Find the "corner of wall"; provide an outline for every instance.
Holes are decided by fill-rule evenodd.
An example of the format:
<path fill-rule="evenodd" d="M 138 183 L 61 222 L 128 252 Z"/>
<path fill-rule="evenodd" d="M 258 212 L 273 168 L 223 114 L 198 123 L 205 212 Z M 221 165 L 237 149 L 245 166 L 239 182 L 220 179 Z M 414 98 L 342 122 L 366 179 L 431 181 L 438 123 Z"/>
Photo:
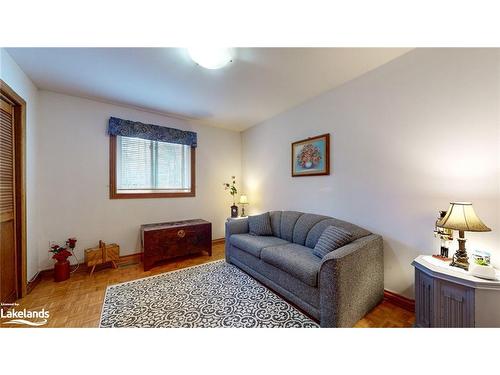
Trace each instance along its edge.
<path fill-rule="evenodd" d="M 37 193 L 36 185 L 38 185 L 37 144 L 38 140 L 36 134 L 39 120 L 38 89 L 28 76 L 21 69 L 4 48 L 0 48 L 0 77 L 19 95 L 26 101 L 26 195 L 27 217 L 27 277 L 28 281 L 38 273 L 39 269 L 38 245 L 37 242 L 40 221 L 38 216 Z"/>

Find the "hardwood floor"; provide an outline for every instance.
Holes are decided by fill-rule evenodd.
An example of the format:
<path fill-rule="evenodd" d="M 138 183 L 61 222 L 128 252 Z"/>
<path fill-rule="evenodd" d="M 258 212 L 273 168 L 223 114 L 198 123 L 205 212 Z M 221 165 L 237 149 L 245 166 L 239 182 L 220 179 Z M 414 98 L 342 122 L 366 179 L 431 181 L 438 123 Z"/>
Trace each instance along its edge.
<path fill-rule="evenodd" d="M 224 258 L 224 244 L 213 244 L 213 256 L 203 255 L 181 259 L 156 267 L 144 273 L 141 263 L 130 263 L 125 260 L 120 263 L 118 269 L 106 268 L 95 272 L 93 276 L 89 276 L 88 271 L 85 266 L 81 266 L 79 270 L 73 274 L 69 280 L 55 284 L 50 275 L 45 275 L 42 279 L 27 296 L 17 301 L 18 305 L 15 310 L 39 310 L 43 308 L 51 314 L 46 327 L 98 327 L 101 309 L 106 287 L 110 285 L 145 277 L 161 273 L 204 263 Z M 414 322 L 414 314 L 386 301 L 384 301 L 357 323 L 355 327 L 411 327 Z M 2 327 L 20 327 L 13 325 L 2 325 Z"/>

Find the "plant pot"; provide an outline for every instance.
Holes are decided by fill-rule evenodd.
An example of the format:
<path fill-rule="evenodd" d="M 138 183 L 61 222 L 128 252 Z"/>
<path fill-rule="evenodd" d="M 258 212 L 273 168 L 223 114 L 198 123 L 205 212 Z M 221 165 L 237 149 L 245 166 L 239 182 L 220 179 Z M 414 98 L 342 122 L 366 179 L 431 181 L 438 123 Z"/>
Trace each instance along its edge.
<path fill-rule="evenodd" d="M 68 260 L 67 259 L 63 261 L 57 261 L 54 266 L 54 281 L 59 282 L 67 280 L 70 276 L 70 264 Z"/>

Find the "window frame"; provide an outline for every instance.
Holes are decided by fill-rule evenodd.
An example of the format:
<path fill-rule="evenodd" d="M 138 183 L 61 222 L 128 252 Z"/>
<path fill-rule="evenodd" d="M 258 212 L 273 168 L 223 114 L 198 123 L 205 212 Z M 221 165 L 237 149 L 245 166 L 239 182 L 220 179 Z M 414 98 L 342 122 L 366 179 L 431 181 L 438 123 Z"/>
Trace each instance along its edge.
<path fill-rule="evenodd" d="M 111 135 L 110 134 L 109 153 L 110 182 L 109 186 L 110 190 L 110 199 L 132 199 L 155 198 L 171 198 L 194 197 L 196 196 L 195 191 L 196 182 L 195 178 L 196 174 L 195 167 L 195 162 L 196 148 L 191 146 L 190 157 L 190 173 L 191 175 L 190 180 L 191 182 L 190 191 L 182 192 L 159 192 L 125 193 L 120 193 L 117 189 L 117 165 L 116 167 L 117 159 L 117 136 Z"/>

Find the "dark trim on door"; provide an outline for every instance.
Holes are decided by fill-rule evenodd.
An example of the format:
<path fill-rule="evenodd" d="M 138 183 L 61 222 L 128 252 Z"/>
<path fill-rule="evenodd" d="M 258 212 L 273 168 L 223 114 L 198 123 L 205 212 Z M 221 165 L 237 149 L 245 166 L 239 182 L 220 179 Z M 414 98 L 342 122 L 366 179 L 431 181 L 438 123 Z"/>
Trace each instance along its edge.
<path fill-rule="evenodd" d="M 16 197 L 15 201 L 16 219 L 16 243 L 18 295 L 17 298 L 24 297 L 27 293 L 27 255 L 26 240 L 27 236 L 26 219 L 26 144 L 26 101 L 20 96 L 9 86 L 4 81 L 0 79 L 0 94 L 6 98 L 14 104 L 14 131 L 15 153 L 14 157 L 15 163 L 15 193 Z"/>

